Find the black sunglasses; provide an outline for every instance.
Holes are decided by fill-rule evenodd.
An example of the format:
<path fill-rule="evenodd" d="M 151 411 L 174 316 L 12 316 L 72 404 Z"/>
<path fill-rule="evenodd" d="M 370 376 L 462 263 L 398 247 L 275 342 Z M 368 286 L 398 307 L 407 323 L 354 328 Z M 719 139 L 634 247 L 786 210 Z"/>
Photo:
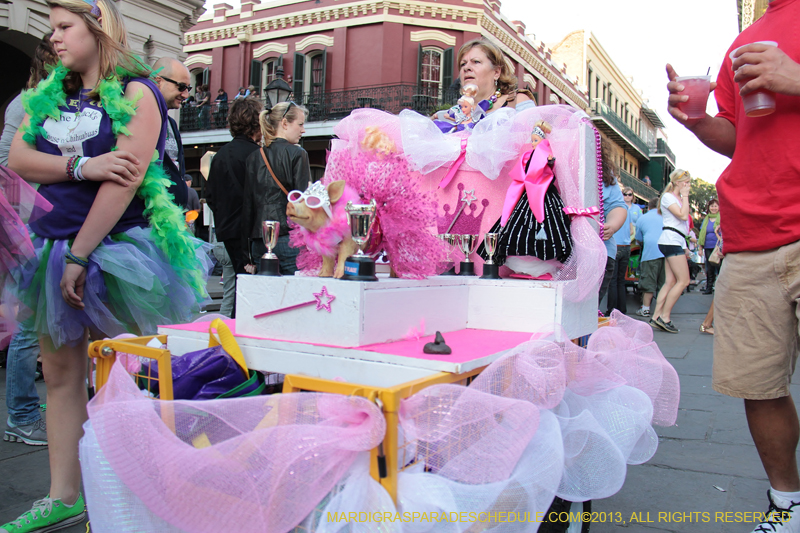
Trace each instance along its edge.
<path fill-rule="evenodd" d="M 622 195 L 627 196 L 634 196 L 633 193 L 625 193 Z"/>
<path fill-rule="evenodd" d="M 180 92 L 189 91 L 194 87 L 191 86 L 181 82 L 176 82 L 176 81 L 166 77 L 162 76 L 159 76 L 163 79 L 173 84 L 177 87 Z"/>
<path fill-rule="evenodd" d="M 284 117 L 285 118 L 289 110 L 291 109 L 292 105 L 296 105 L 294 101 L 289 100 L 288 103 L 289 104 L 286 109 L 281 119 L 282 121 Z"/>

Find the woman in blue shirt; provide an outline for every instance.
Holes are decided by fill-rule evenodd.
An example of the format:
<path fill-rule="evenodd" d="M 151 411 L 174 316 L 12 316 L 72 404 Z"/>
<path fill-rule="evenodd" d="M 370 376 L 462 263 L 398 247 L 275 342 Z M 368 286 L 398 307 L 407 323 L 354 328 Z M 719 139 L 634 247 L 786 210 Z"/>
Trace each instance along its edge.
<path fill-rule="evenodd" d="M 603 182 L 602 196 L 603 202 L 604 224 L 602 237 L 607 251 L 607 261 L 604 276 L 600 287 L 599 300 L 600 302 L 606 294 L 615 268 L 617 250 L 616 241 L 614 235 L 625 222 L 627 215 L 627 210 L 622 193 L 616 179 L 616 167 L 612 161 L 610 149 L 606 141 L 601 142 Z"/>

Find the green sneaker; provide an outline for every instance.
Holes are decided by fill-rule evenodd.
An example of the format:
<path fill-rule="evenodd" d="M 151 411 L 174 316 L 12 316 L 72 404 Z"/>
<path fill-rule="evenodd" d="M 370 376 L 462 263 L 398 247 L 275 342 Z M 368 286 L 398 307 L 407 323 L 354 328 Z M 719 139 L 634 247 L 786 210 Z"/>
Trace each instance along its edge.
<path fill-rule="evenodd" d="M 83 521 L 86 516 L 85 502 L 81 493 L 73 506 L 66 505 L 58 499 L 45 498 L 34 502 L 32 509 L 22 514 L 19 518 L 0 527 L 0 531 L 4 532 L 25 533 L 46 533 L 66 528 Z"/>

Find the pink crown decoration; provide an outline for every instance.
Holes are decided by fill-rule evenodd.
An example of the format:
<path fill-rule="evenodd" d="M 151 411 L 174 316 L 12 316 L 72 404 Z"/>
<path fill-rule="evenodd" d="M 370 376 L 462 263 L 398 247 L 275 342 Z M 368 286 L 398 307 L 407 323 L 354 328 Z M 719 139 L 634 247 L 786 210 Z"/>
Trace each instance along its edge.
<path fill-rule="evenodd" d="M 445 214 L 437 216 L 437 229 L 439 234 L 451 233 L 452 234 L 480 234 L 480 230 L 483 217 L 490 202 L 485 198 L 479 202 L 474 193 L 474 189 L 464 191 L 465 185 L 459 182 L 457 185 L 458 192 L 454 209 L 450 204 L 443 204 L 442 208 Z M 479 214 L 478 211 L 482 205 L 483 208 Z"/>

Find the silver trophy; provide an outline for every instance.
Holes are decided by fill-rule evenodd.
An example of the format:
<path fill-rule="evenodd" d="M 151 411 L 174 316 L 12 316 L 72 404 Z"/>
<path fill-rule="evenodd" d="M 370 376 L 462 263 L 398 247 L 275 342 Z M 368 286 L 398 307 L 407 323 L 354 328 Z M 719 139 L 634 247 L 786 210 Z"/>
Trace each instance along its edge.
<path fill-rule="evenodd" d="M 444 233 L 446 234 L 439 234 L 438 238 L 447 244 L 447 254 L 445 264 L 446 271 L 445 271 L 440 275 L 456 275 L 455 264 L 452 258 L 453 253 L 456 248 L 460 246 L 458 240 L 458 235 L 456 234 Z"/>
<path fill-rule="evenodd" d="M 262 221 L 262 238 L 268 251 L 260 258 L 259 275 L 272 276 L 280 276 L 279 259 L 272 251 L 276 245 L 280 231 L 280 223 L 276 221 Z"/>
<path fill-rule="evenodd" d="M 459 236 L 459 243 L 461 251 L 464 253 L 465 257 L 464 261 L 461 261 L 460 266 L 459 275 L 466 276 L 475 276 L 474 264 L 470 259 L 470 255 L 474 253 L 477 249 L 479 242 L 478 240 L 479 236 L 472 234 L 463 234 Z"/>
<path fill-rule="evenodd" d="M 377 281 L 375 274 L 375 264 L 373 259 L 364 253 L 364 248 L 368 243 L 372 229 L 376 219 L 376 202 L 374 198 L 369 204 L 354 204 L 350 200 L 346 205 L 345 209 L 348 214 L 348 222 L 350 227 L 352 239 L 359 247 L 357 253 L 347 258 L 345 262 L 345 273 L 342 279 L 361 281 Z"/>
<path fill-rule="evenodd" d="M 499 234 L 497 233 L 486 233 L 484 240 L 484 247 L 489 259 L 484 263 L 482 279 L 500 279 L 499 272 L 499 266 L 494 262 L 493 257 L 497 249 Z"/>

